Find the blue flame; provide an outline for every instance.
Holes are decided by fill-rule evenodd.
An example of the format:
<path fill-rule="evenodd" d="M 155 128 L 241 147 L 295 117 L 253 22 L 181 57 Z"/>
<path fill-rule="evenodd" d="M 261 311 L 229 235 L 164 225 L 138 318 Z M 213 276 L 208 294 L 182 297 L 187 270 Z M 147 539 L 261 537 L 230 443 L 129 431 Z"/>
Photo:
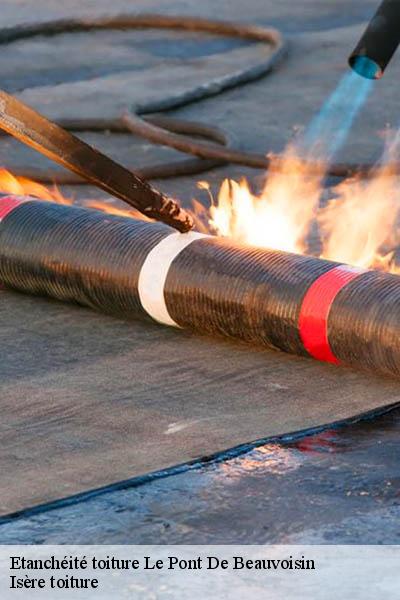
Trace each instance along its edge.
<path fill-rule="evenodd" d="M 379 79 L 382 75 L 382 70 L 377 63 L 376 63 L 371 59 L 365 56 L 357 56 L 352 60 L 351 65 L 352 69 L 361 76 L 370 79 Z"/>
<path fill-rule="evenodd" d="M 346 140 L 356 116 L 367 99 L 374 83 L 372 79 L 365 78 L 350 70 L 342 78 L 334 91 L 324 104 L 320 111 L 311 122 L 300 139 L 296 142 L 295 146 L 298 152 L 303 154 L 309 159 L 330 162 Z"/>

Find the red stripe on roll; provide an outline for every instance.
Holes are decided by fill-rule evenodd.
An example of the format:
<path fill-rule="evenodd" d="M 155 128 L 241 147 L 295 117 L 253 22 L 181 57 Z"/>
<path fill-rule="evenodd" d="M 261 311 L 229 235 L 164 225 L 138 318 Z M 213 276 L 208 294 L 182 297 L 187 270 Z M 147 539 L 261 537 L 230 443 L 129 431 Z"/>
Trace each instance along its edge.
<path fill-rule="evenodd" d="M 24 198 L 12 196 L 8 196 L 0 198 L 0 222 L 15 208 L 27 200 Z"/>
<path fill-rule="evenodd" d="M 328 332 L 328 319 L 330 310 L 335 298 L 340 290 L 351 281 L 366 271 L 363 269 L 346 265 L 340 265 L 323 274 L 310 286 L 303 300 L 300 312 L 299 321 L 299 330 L 302 341 L 307 352 L 313 357 L 319 360 L 337 364 L 340 362 L 333 353 L 329 345 Z"/>

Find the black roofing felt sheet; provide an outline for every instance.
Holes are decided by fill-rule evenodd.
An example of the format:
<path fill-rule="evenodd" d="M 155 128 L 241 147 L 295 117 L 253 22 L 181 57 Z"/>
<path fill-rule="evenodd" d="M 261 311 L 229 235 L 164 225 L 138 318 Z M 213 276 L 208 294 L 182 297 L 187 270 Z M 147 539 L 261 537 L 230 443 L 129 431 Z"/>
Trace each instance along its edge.
<path fill-rule="evenodd" d="M 129 322 L 98 314 L 91 310 L 2 290 L 0 294 L 1 388 L 0 454 L 0 514 L 5 515 L 27 508 L 203 457 L 255 440 L 310 428 L 350 418 L 400 401 L 400 382 L 255 347 L 244 344 L 201 336 L 149 323 Z"/>

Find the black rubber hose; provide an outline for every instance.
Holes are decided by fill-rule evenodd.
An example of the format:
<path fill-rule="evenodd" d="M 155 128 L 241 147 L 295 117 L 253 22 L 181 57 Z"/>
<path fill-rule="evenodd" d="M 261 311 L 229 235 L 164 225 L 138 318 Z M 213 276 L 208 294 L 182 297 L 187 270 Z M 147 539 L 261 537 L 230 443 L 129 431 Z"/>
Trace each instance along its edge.
<path fill-rule="evenodd" d="M 142 15 L 120 15 L 111 17 L 66 19 L 30 25 L 23 25 L 0 30 L 0 45 L 38 36 L 50 36 L 68 32 L 114 29 L 124 30 L 131 29 L 155 28 L 191 31 L 199 31 L 210 34 L 236 37 L 264 43 L 272 50 L 267 58 L 244 69 L 197 87 L 186 93 L 167 97 L 160 102 L 143 105 L 137 109 L 140 115 L 168 110 L 221 93 L 225 90 L 248 82 L 261 77 L 271 71 L 285 54 L 286 47 L 279 32 L 273 29 L 188 17 L 144 14 Z M 170 163 L 152 165 L 139 170 L 135 167 L 135 172 L 144 178 L 163 178 L 198 173 L 227 162 L 227 157 L 214 159 L 210 156 L 203 160 L 174 161 Z M 194 136 L 199 136 L 227 146 L 231 144 L 231 137 L 220 129 L 193 122 L 185 122 L 177 119 L 158 116 L 146 117 L 146 121 L 166 131 Z M 130 131 L 122 119 L 108 120 L 60 120 L 58 124 L 72 131 L 112 131 L 120 133 Z M 43 183 L 80 184 L 84 183 L 79 176 L 54 170 L 31 169 L 15 170 L 17 175 L 29 177 Z"/>
<path fill-rule="evenodd" d="M 225 147 L 219 147 L 206 142 L 193 139 L 190 140 L 176 133 L 169 133 L 167 124 L 166 120 L 163 127 L 145 117 L 141 117 L 126 110 L 120 119 L 132 133 L 146 139 L 152 143 L 170 147 L 182 152 L 188 153 L 203 159 L 211 159 L 225 163 L 232 163 L 256 169 L 272 169 L 277 170 L 281 169 L 279 160 L 271 160 L 273 156 L 271 152 L 266 156 L 262 154 L 240 151 L 226 145 Z M 374 165 L 358 163 L 335 163 L 328 166 L 325 175 L 337 177 L 349 177 L 357 175 L 367 178 L 376 175 Z M 321 174 L 321 164 L 308 161 L 307 165 L 308 173 Z M 400 164 L 394 163 L 387 167 L 384 174 L 388 176 L 400 172 Z"/>
<path fill-rule="evenodd" d="M 334 363 L 342 363 L 396 376 L 400 376 L 400 277 L 377 271 L 364 271 L 317 258 L 240 245 L 227 239 L 193 233 L 179 234 L 164 225 L 109 215 L 93 210 L 31 200 L 10 197 L 0 200 L 0 281 L 6 286 L 20 291 L 78 303 L 109 313 L 129 318 L 152 318 L 163 323 L 236 338 L 303 356 L 309 356 Z"/>
<path fill-rule="evenodd" d="M 70 19 L 13 27 L 0 30 L 0 45 L 43 35 L 50 36 L 68 32 L 114 29 L 157 28 L 204 32 L 210 34 L 237 37 L 267 44 L 272 50 L 267 58 L 242 70 L 198 86 L 186 93 L 167 97 L 160 101 L 146 104 L 136 108 L 135 114 L 128 111 L 119 119 L 99 121 L 86 120 L 60 121 L 59 124 L 74 131 L 99 131 L 103 130 L 119 132 L 129 131 L 155 143 L 171 147 L 198 157 L 199 159 L 152 165 L 136 172 L 144 178 L 176 177 L 181 175 L 198 173 L 221 164 L 230 162 L 258 169 L 270 168 L 270 160 L 266 154 L 243 152 L 233 148 L 228 136 L 219 129 L 196 123 L 190 123 L 164 117 L 138 117 L 142 115 L 174 109 L 221 93 L 228 89 L 250 82 L 266 75 L 276 68 L 285 55 L 287 48 L 280 33 L 273 29 L 190 17 L 159 15 L 121 15 L 113 17 Z M 19 169 L 17 173 L 45 183 L 83 184 L 82 180 L 77 176 L 56 171 L 31 169 Z M 336 163 L 328 166 L 327 175 L 345 177 L 358 174 L 367 178 L 374 171 L 371 164 Z M 223 148 L 195 139 L 186 139 L 188 135 L 200 136 L 222 144 Z M 384 172 L 391 175 L 400 173 L 400 165 L 395 163 Z M 315 165 L 316 172 L 320 173 L 320 165 Z M 216 140 L 216 135 L 226 140 Z M 179 123 L 178 129 L 174 124 Z"/>

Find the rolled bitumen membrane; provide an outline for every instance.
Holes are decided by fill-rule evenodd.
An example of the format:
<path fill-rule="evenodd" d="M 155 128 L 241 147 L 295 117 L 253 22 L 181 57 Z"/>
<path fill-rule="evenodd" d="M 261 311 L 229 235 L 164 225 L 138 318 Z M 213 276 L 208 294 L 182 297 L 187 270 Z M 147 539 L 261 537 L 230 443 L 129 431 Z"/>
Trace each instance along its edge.
<path fill-rule="evenodd" d="M 4 287 L 0 293 L 1 381 L 1 427 L 0 514 L 8 518 L 28 509 L 40 510 L 61 499 L 71 502 L 111 488 L 135 484 L 177 465 L 185 465 L 246 444 L 353 419 L 397 404 L 400 400 L 399 380 L 324 364 L 272 350 L 277 348 L 335 362 L 339 360 L 396 374 L 396 299 L 399 288 L 397 277 L 375 272 L 362 273 L 327 261 L 244 246 L 219 238 L 177 233 L 164 225 L 109 215 L 97 211 L 7 196 L 0 201 L 0 279 Z M 194 336 L 176 326 L 201 329 Z M 227 335 L 253 343 L 229 342 Z M 37 295 L 71 302 L 58 303 Z M 159 327 L 156 320 L 176 327 Z M 35 295 L 17 294 L 7 287 Z M 76 303 L 98 309 L 94 311 L 79 307 Z M 329 330 L 332 314 L 335 336 Z M 224 334 L 219 338 L 198 333 Z M 341 341 L 355 343 L 345 349 Z"/>
<path fill-rule="evenodd" d="M 129 318 L 151 318 L 167 325 L 198 330 L 210 334 L 220 334 L 303 356 L 309 356 L 337 364 L 342 363 L 396 376 L 400 374 L 400 317 L 398 308 L 400 300 L 400 278 L 396 275 L 360 269 L 321 259 L 237 244 L 231 240 L 196 233 L 180 234 L 160 224 L 110 215 L 88 209 L 14 197 L 5 197 L 0 202 L 0 280 L 6 286 L 26 293 L 49 296 L 64 301 L 72 301 L 109 313 Z"/>

